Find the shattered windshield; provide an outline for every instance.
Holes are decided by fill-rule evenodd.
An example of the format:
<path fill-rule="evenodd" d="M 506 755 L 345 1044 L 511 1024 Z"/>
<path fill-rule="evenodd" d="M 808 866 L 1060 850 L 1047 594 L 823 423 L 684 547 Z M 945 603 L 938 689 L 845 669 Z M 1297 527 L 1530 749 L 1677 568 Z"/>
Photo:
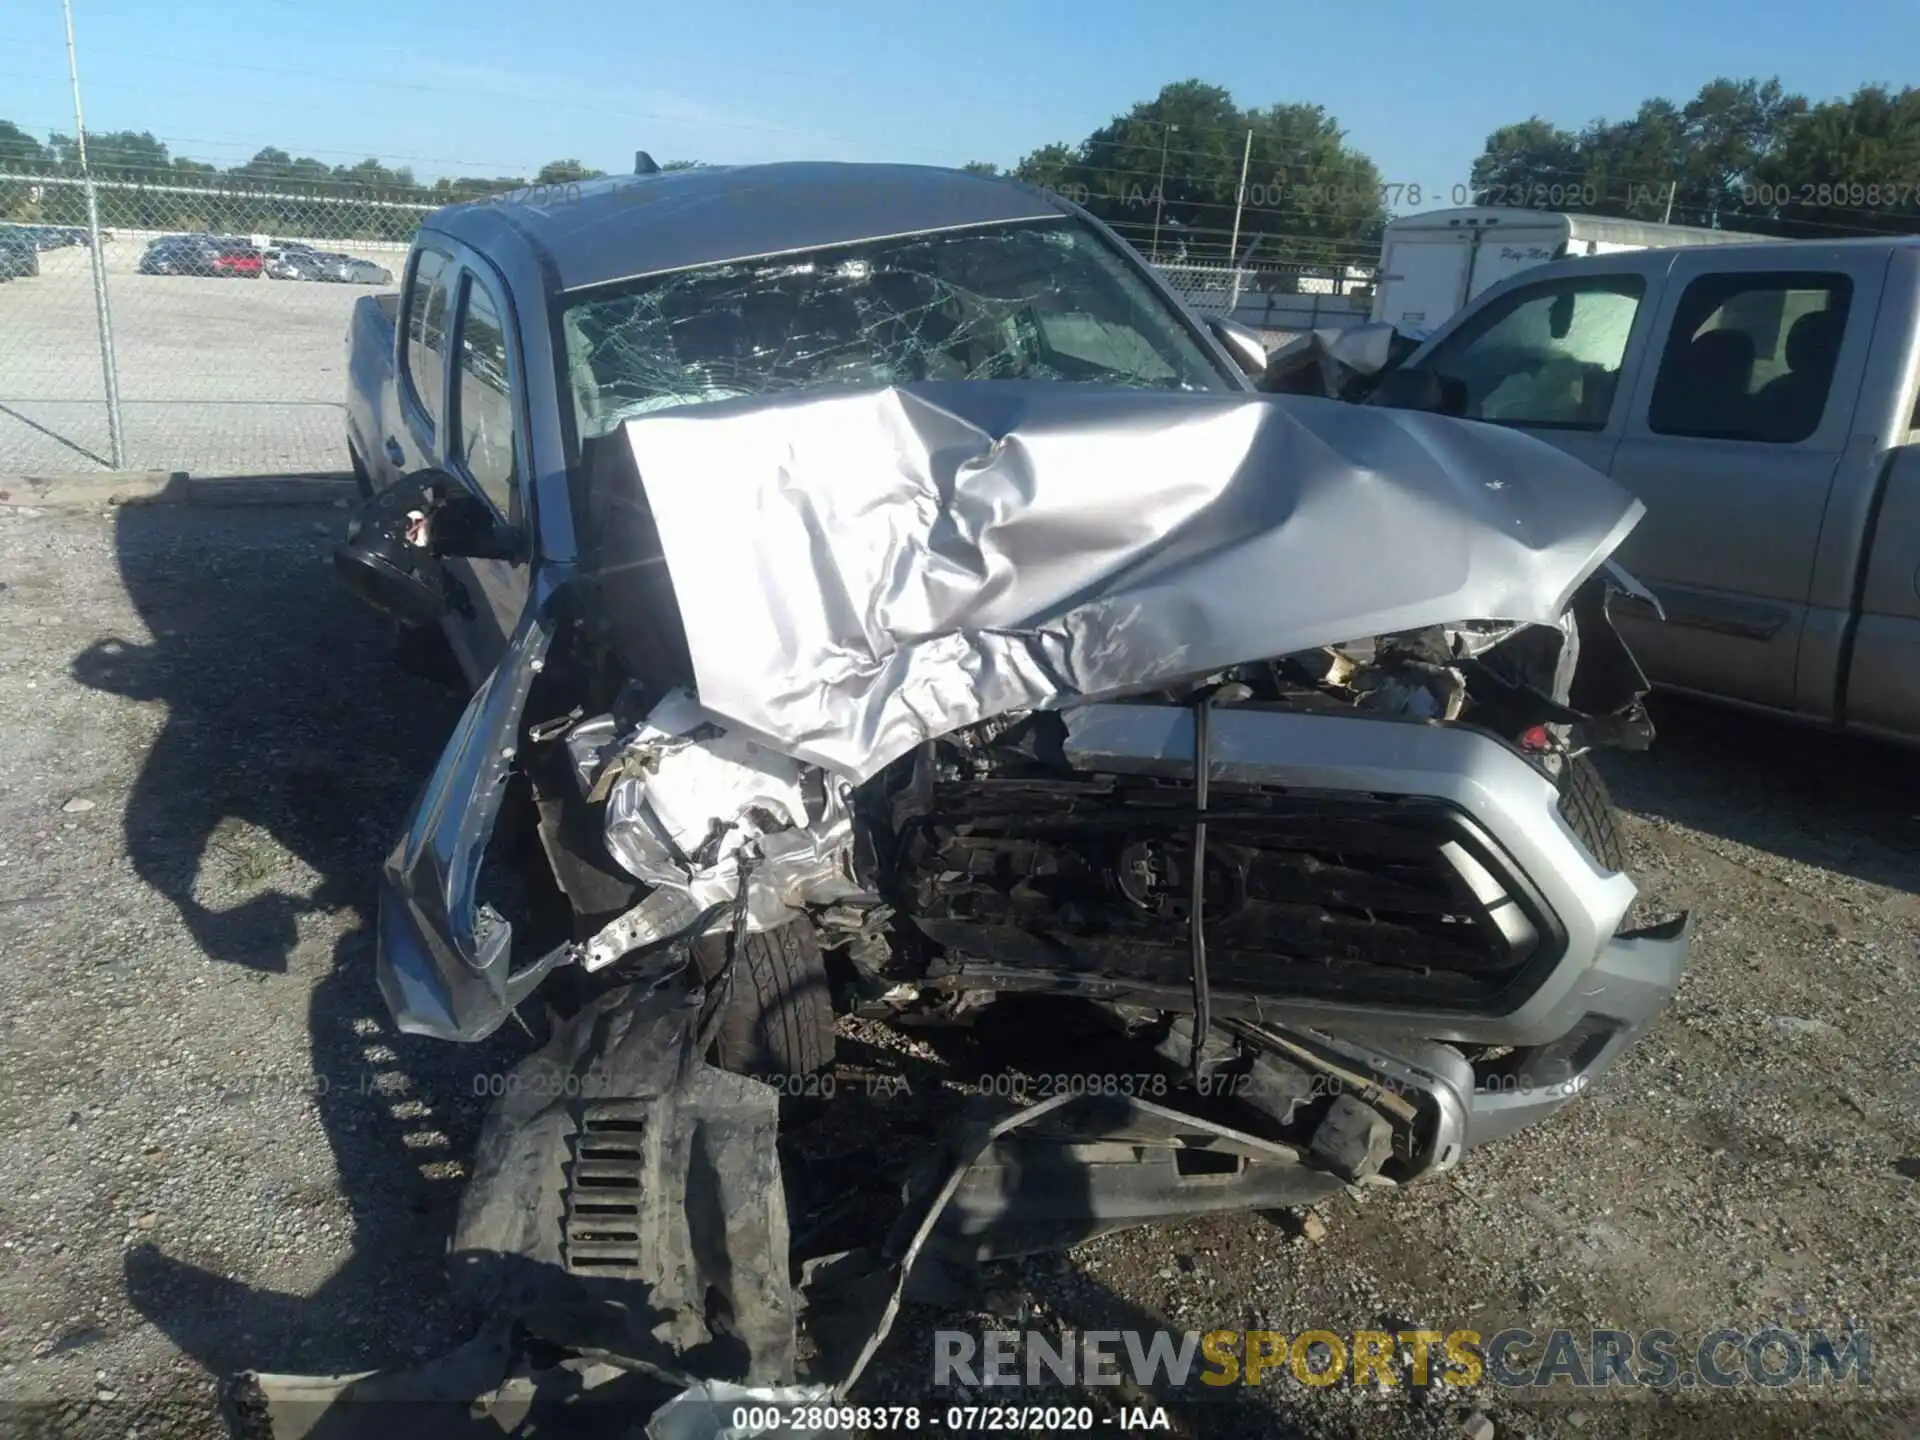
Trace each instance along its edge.
<path fill-rule="evenodd" d="M 1052 221 L 888 239 L 816 251 L 714 265 L 649 278 L 580 300 L 564 316 L 570 378 L 582 440 L 606 433 L 626 418 L 668 407 L 820 385 L 865 385 L 972 379 L 1044 379 L 1177 390 L 1223 390 L 1231 387 L 1210 356 L 1163 299 L 1092 231 L 1075 221 Z"/>

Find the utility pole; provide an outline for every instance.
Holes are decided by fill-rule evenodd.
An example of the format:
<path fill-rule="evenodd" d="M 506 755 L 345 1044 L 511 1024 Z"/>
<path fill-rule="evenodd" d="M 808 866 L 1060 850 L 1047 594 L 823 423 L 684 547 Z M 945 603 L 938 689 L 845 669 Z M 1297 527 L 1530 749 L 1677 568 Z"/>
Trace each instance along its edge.
<path fill-rule="evenodd" d="M 110 313 L 95 186 L 87 159 L 85 133 L 70 0 L 62 0 L 69 68 L 76 122 L 75 143 L 87 203 L 89 238 L 105 396 L 107 405 L 112 469 L 119 470 L 125 467 L 125 450 Z"/>
<path fill-rule="evenodd" d="M 1238 308 L 1241 278 L 1240 260 L 1238 244 L 1244 202 L 1246 191 L 1253 130 L 1249 128 L 1246 135 L 1243 151 L 1243 160 L 1236 196 L 1236 203 L 1229 252 L 1229 260 L 1232 267 L 1230 313 Z"/>
<path fill-rule="evenodd" d="M 1167 125 L 1163 131 L 1163 141 L 1158 184 L 1156 188 L 1156 212 L 1153 230 L 1152 249 L 1152 258 L 1156 262 L 1160 259 L 1159 244 L 1168 151 L 1168 141 L 1171 134 L 1178 130 L 1178 125 Z"/>
<path fill-rule="evenodd" d="M 1662 223 L 1670 223 L 1674 201 L 1677 190 L 1677 181 L 1670 181 L 1668 195 Z"/>

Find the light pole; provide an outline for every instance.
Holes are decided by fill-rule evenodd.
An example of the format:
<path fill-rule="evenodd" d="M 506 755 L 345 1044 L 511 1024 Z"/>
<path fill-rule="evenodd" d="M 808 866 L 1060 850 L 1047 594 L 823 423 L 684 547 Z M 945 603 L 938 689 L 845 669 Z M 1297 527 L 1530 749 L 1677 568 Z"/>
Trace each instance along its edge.
<path fill-rule="evenodd" d="M 1168 141 L 1171 134 L 1178 130 L 1178 126 L 1170 124 L 1163 131 L 1163 140 L 1158 183 L 1156 189 L 1156 212 L 1153 230 L 1152 253 L 1154 261 L 1159 261 L 1159 242 L 1164 196 L 1164 189 L 1168 150 Z"/>
<path fill-rule="evenodd" d="M 1237 191 L 1232 233 L 1229 249 L 1229 263 L 1232 267 L 1230 312 L 1238 309 L 1242 274 L 1238 246 L 1250 158 L 1253 131 L 1250 127 L 1247 132 L 1243 152 L 1243 161 Z"/>
<path fill-rule="evenodd" d="M 63 0 L 63 14 L 76 121 L 75 145 L 87 203 L 89 238 L 105 396 L 108 415 L 111 465 L 116 471 L 124 467 L 125 451 L 109 305 L 100 232 L 96 192 L 86 154 L 85 129 L 81 103 L 70 0 Z"/>

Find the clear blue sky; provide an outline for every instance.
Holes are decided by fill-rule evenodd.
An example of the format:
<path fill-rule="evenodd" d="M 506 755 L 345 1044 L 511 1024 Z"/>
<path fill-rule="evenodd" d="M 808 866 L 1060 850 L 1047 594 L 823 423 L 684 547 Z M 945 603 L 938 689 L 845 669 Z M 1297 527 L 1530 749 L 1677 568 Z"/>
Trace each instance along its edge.
<path fill-rule="evenodd" d="M 1816 100 L 1909 76 L 1920 47 L 1920 8 L 1888 0 L 1844 0 L 1812 7 L 1787 0 L 1443 7 L 1403 0 L 1316 7 L 1226 0 L 1203 6 L 1116 0 L 979 0 L 935 6 L 877 0 L 775 0 L 673 5 L 567 0 L 74 0 L 81 74 L 89 129 L 150 129 L 180 155 L 232 165 L 267 143 L 336 163 L 373 155 L 421 175 L 526 173 L 553 157 L 624 171 L 634 151 L 719 163 L 794 158 L 1009 162 L 1049 140 L 1076 140 L 1169 81 L 1193 76 L 1227 87 L 1243 105 L 1302 100 L 1327 106 L 1392 183 L 1445 188 L 1463 180 L 1488 131 L 1536 112 L 1567 126 L 1624 115 L 1651 94 L 1685 99 L 1712 75 L 1775 75 Z M 38 134 L 73 124 L 58 0 L 9 0 L 0 10 L 0 115 Z"/>

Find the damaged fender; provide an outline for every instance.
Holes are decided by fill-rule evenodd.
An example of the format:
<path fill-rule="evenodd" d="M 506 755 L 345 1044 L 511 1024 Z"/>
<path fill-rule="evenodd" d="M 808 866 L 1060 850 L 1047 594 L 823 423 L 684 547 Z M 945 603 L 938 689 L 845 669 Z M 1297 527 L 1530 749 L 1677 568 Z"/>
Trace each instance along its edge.
<path fill-rule="evenodd" d="M 553 951 L 516 973 L 511 971 L 512 925 L 478 895 L 480 866 L 504 797 L 525 703 L 552 638 L 557 582 L 543 585 L 527 608 L 498 667 L 474 694 L 426 785 L 406 829 L 384 862 L 379 879 L 377 977 L 384 999 L 402 1032 L 474 1042 L 494 1032 L 564 955 Z"/>

